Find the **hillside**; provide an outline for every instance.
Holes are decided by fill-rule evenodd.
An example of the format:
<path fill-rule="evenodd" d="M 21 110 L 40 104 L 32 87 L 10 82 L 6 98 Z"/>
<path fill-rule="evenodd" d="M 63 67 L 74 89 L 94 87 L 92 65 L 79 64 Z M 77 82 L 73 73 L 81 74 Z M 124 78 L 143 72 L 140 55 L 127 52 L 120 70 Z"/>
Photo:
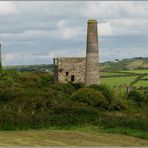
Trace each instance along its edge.
<path fill-rule="evenodd" d="M 139 58 L 124 59 L 120 61 L 109 61 L 101 63 L 100 64 L 100 69 L 103 70 L 131 70 L 144 69 L 148 69 L 148 56 L 147 58 L 137 57 Z M 21 72 L 30 71 L 28 72 L 37 71 L 53 71 L 53 65 L 51 64 L 42 64 L 38 65 L 25 65 L 9 66 L 5 66 L 4 69 L 15 69 L 17 71 Z"/>
<path fill-rule="evenodd" d="M 103 70 L 128 70 L 143 69 L 148 69 L 148 57 L 145 58 L 139 57 L 138 58 L 124 59 L 120 61 L 116 60 L 118 61 L 108 61 L 100 64 L 100 69 Z"/>
<path fill-rule="evenodd" d="M 49 72 L 53 70 L 53 65 L 51 64 L 42 64 L 38 65 L 23 65 L 9 66 L 5 66 L 4 69 L 11 69 L 15 70 L 19 72 L 31 72 L 35 71 L 42 72 L 49 71 Z"/>

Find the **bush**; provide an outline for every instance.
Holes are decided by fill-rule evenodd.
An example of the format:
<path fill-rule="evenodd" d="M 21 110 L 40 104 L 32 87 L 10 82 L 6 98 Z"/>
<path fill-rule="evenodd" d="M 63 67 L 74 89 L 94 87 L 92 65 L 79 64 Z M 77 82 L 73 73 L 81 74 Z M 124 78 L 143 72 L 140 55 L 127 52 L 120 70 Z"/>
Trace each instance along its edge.
<path fill-rule="evenodd" d="M 111 101 L 113 97 L 113 93 L 112 89 L 108 86 L 103 84 L 104 85 L 92 85 L 88 87 L 91 88 L 92 88 L 98 91 L 101 91 L 105 98 L 110 102 Z"/>
<path fill-rule="evenodd" d="M 130 92 L 128 95 L 128 99 L 134 101 L 138 107 L 142 107 L 144 100 L 144 96 L 139 92 L 135 90 L 131 91 Z"/>
<path fill-rule="evenodd" d="M 95 90 L 91 88 L 84 88 L 80 89 L 74 93 L 72 94 L 71 99 L 75 101 L 76 101 L 92 106 L 96 106 L 100 108 L 101 109 L 107 108 L 108 104 L 108 102 L 105 98 L 100 91 Z"/>
<path fill-rule="evenodd" d="M 22 96 L 23 93 L 21 89 L 17 88 L 13 88 L 9 87 L 10 88 L 0 88 L 0 101 L 6 101 L 4 102 L 11 100 L 16 99 Z"/>
<path fill-rule="evenodd" d="M 117 111 L 122 110 L 126 110 L 128 108 L 128 104 L 127 100 L 120 98 L 114 98 L 114 100 L 113 98 L 109 107 L 109 109 L 114 110 L 119 110 Z"/>
<path fill-rule="evenodd" d="M 70 83 L 63 84 L 57 83 L 50 86 L 50 87 L 57 91 L 61 91 L 62 92 L 70 95 L 74 92 L 75 92 L 77 88 L 75 88 L 76 86 L 74 84 Z"/>
<path fill-rule="evenodd" d="M 100 114 L 101 125 L 108 128 L 126 128 L 139 130 L 148 131 L 148 118 L 147 114 L 136 113 L 132 112 L 106 112 L 105 114 L 105 112 Z"/>
<path fill-rule="evenodd" d="M 41 77 L 40 78 L 36 80 L 36 83 L 38 87 L 43 87 L 48 86 L 53 83 L 53 75 L 52 75 L 49 73 L 35 73 L 37 74 Z"/>

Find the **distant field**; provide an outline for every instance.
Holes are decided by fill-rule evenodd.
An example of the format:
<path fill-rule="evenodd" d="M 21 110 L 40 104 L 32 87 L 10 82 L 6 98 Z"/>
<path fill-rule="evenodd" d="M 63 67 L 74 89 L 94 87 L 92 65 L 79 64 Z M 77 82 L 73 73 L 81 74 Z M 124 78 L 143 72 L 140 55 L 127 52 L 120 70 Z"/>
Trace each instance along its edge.
<path fill-rule="evenodd" d="M 148 79 L 148 75 L 147 75 L 142 78 L 144 79 Z"/>
<path fill-rule="evenodd" d="M 123 76 L 121 77 L 113 77 L 105 78 L 101 78 L 101 82 L 102 84 L 106 84 L 112 86 L 118 86 L 124 84 L 129 84 L 137 77 L 135 76 Z"/>
<path fill-rule="evenodd" d="M 134 83 L 134 86 L 139 87 L 148 87 L 148 70 L 128 70 L 124 71 L 104 71 L 100 72 L 101 82 L 102 84 L 106 84 L 110 86 L 118 86 L 123 84 L 127 84 L 128 85 L 138 77 L 140 75 L 145 74 L 147 75 L 140 79 L 135 85 Z"/>
<path fill-rule="evenodd" d="M 139 74 L 148 74 L 148 70 L 128 70 L 126 71 L 120 71 L 123 72 L 127 72 Z"/>
<path fill-rule="evenodd" d="M 121 76 L 125 76 L 132 75 L 128 73 L 114 72 L 106 72 L 102 71 L 104 72 L 100 72 L 100 76 L 103 77 L 108 77 Z"/>
<path fill-rule="evenodd" d="M 142 81 L 138 81 L 134 86 L 138 87 L 142 87 L 140 86 L 144 87 L 148 87 L 148 81 L 140 80 Z"/>
<path fill-rule="evenodd" d="M 144 139 L 137 138 L 130 136 L 119 134 L 114 134 L 102 132 L 98 130 L 87 130 L 76 129 L 72 130 L 38 130 L 18 131 L 4 131 L 6 132 L 1 131 L 0 134 L 0 146 L 148 146 L 148 140 Z"/>

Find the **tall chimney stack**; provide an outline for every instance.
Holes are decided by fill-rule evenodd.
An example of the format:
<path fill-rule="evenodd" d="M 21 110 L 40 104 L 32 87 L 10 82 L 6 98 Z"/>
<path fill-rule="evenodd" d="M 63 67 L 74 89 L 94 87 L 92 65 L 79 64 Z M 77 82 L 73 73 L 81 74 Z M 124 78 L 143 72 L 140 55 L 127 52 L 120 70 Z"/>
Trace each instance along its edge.
<path fill-rule="evenodd" d="M 85 80 L 85 85 L 88 86 L 95 84 L 97 84 L 97 86 L 100 82 L 99 81 L 99 57 L 98 44 L 98 40 L 97 25 L 97 21 L 95 20 L 88 20 L 87 25 L 87 39 L 86 56 L 86 63 Z"/>
<path fill-rule="evenodd" d="M 2 72 L 2 61 L 1 48 L 1 43 L 0 45 L 0 72 Z"/>

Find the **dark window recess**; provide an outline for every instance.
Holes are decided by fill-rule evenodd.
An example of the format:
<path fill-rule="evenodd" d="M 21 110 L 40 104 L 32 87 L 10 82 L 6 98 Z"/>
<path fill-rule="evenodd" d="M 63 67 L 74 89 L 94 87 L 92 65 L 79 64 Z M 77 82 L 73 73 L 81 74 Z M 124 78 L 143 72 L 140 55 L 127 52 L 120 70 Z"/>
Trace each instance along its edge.
<path fill-rule="evenodd" d="M 70 75 L 69 74 L 69 72 L 66 72 L 66 76 Z"/>
<path fill-rule="evenodd" d="M 75 81 L 75 78 L 73 74 L 71 77 L 71 80 L 72 82 Z"/>

